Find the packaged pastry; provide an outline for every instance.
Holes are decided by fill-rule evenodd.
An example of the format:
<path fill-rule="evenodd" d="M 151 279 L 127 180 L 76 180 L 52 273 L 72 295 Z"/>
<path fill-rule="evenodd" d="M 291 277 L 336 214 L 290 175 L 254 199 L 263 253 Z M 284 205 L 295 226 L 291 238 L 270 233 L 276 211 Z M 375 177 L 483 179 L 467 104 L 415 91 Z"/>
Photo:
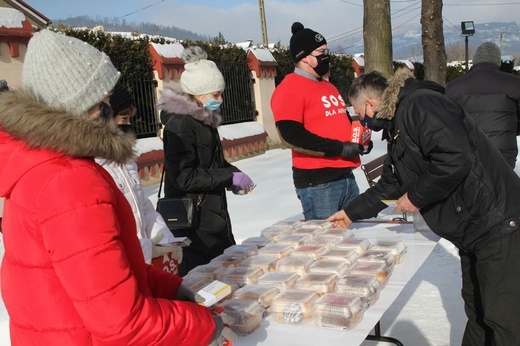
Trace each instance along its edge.
<path fill-rule="evenodd" d="M 271 272 L 263 275 L 258 279 L 258 284 L 265 285 L 278 288 L 282 291 L 288 289 L 293 288 L 296 282 L 300 277 L 297 273 L 283 272 Z"/>
<path fill-rule="evenodd" d="M 310 266 L 309 271 L 311 273 L 330 273 L 334 274 L 339 277 L 344 276 L 347 272 L 350 266 L 346 261 L 339 259 L 320 259 L 322 260 L 317 260 Z"/>
<path fill-rule="evenodd" d="M 312 227 L 307 227 L 303 226 L 303 227 L 298 228 L 293 231 L 292 234 L 298 234 L 311 236 L 311 237 L 316 235 L 320 233 L 322 231 L 320 228 Z"/>
<path fill-rule="evenodd" d="M 314 236 L 304 243 L 304 245 L 311 245 L 324 246 L 328 248 L 331 248 L 335 246 L 341 239 L 341 238 L 335 236 L 325 235 L 320 235 L 322 234 Z"/>
<path fill-rule="evenodd" d="M 351 296 L 335 293 L 326 294 L 316 301 L 313 307 L 312 314 L 314 322 L 320 327 L 328 329 L 339 330 L 350 329 L 357 325 L 362 318 L 364 313 L 363 304 L 359 297 Z"/>
<path fill-rule="evenodd" d="M 216 309 L 219 310 L 223 309 L 225 313 L 234 319 L 234 323 L 231 325 L 231 329 L 238 335 L 246 335 L 251 333 L 259 327 L 265 309 L 256 301 L 252 300 L 238 299 L 230 299 L 216 305 Z"/>
<path fill-rule="evenodd" d="M 333 224 L 334 223 L 323 220 L 309 220 L 301 222 L 303 223 L 301 227 L 310 227 L 319 228 L 322 230 L 328 229 L 333 227 Z"/>
<path fill-rule="evenodd" d="M 182 283 L 193 291 L 196 292 L 200 290 L 200 289 L 214 281 L 214 277 L 213 273 L 195 272 L 194 273 L 192 269 L 187 275 L 182 278 L 183 279 Z"/>
<path fill-rule="evenodd" d="M 215 264 L 219 264 L 223 267 L 237 266 L 238 265 L 246 258 L 246 256 L 242 254 L 242 255 L 221 254 L 210 261 L 210 263 Z"/>
<path fill-rule="evenodd" d="M 341 239 L 354 237 L 354 236 L 353 232 L 349 229 L 337 228 L 329 228 L 324 230 L 319 234 L 322 235 L 335 236 L 341 238 Z"/>
<path fill-rule="evenodd" d="M 266 245 L 271 242 L 271 239 L 259 236 L 260 237 L 250 237 L 242 241 L 242 245 L 254 245 L 258 247 L 256 248 L 260 248 Z"/>
<path fill-rule="evenodd" d="M 301 276 L 305 274 L 309 271 L 309 267 L 314 263 L 313 259 L 309 257 L 297 256 L 290 256 L 278 260 L 276 263 L 275 271 L 280 272 L 292 272 L 297 274 Z"/>
<path fill-rule="evenodd" d="M 368 239 L 352 238 L 345 238 L 347 239 L 343 239 L 334 245 L 337 246 L 335 247 L 353 250 L 358 254 L 360 254 L 364 252 L 368 249 L 370 245 L 370 241 Z"/>
<path fill-rule="evenodd" d="M 384 287 L 391 273 L 392 268 L 384 263 L 376 262 L 356 262 L 351 266 L 349 270 L 349 274 L 370 275 L 376 277 Z"/>
<path fill-rule="evenodd" d="M 292 233 L 283 236 L 275 240 L 274 241 L 278 244 L 283 244 L 288 245 L 292 247 L 296 247 L 301 245 L 303 244 L 310 239 L 311 236 L 303 234 L 292 234 Z"/>
<path fill-rule="evenodd" d="M 398 264 L 402 262 L 407 249 L 403 242 L 399 241 L 388 241 L 378 240 L 369 248 L 372 250 L 387 250 L 392 252 L 392 253 L 396 258 L 396 264 Z"/>
<path fill-rule="evenodd" d="M 196 273 L 203 273 L 212 275 L 214 279 L 222 270 L 225 270 L 225 266 L 224 268 L 220 263 L 216 262 L 211 262 L 209 263 L 204 265 L 200 265 L 192 269 L 187 275 L 193 274 Z"/>
<path fill-rule="evenodd" d="M 301 226 L 302 224 L 303 223 L 299 220 L 283 220 L 276 222 L 272 225 L 275 226 L 288 226 L 292 228 L 293 229 L 295 229 Z"/>
<path fill-rule="evenodd" d="M 258 282 L 258 278 L 263 275 L 263 270 L 255 268 L 239 267 L 230 267 L 218 275 L 217 276 L 218 280 L 231 285 L 233 284 L 238 287 L 242 287 L 249 284 L 253 284 Z"/>
<path fill-rule="evenodd" d="M 266 285 L 252 284 L 243 287 L 234 292 L 233 298 L 238 299 L 254 300 L 259 302 L 265 309 L 270 306 L 274 297 L 278 295 L 282 291 L 278 288 Z"/>
<path fill-rule="evenodd" d="M 333 247 L 335 248 L 330 248 L 325 251 L 322 255 L 322 259 L 329 259 L 342 260 L 346 261 L 349 267 L 354 263 L 359 255 L 353 250 L 345 248 L 341 248 Z"/>
<path fill-rule="evenodd" d="M 262 248 L 260 248 L 258 254 L 261 255 L 274 255 L 278 258 L 281 258 L 289 256 L 293 250 L 293 247 L 289 245 L 285 244 L 278 244 L 274 243 L 276 244 L 268 244 Z"/>
<path fill-rule="evenodd" d="M 369 275 L 364 275 L 348 274 L 337 281 L 333 292 L 360 297 L 366 307 L 373 305 L 379 297 L 382 287 L 381 283 L 375 276 Z"/>
<path fill-rule="evenodd" d="M 275 240 L 286 234 L 292 233 L 293 229 L 291 226 L 284 225 L 280 225 L 278 226 L 271 226 L 266 228 L 262 230 L 260 235 L 265 238 Z"/>
<path fill-rule="evenodd" d="M 301 277 L 297 280 L 295 285 L 295 289 L 317 292 L 320 296 L 326 293 L 332 292 L 338 279 L 337 275 L 330 273 L 307 273 Z"/>
<path fill-rule="evenodd" d="M 291 256 L 295 256 L 306 257 L 311 258 L 315 260 L 320 259 L 322 258 L 322 254 L 328 249 L 324 246 L 314 245 L 302 245 L 293 249 L 292 253 L 291 251 Z"/>
<path fill-rule="evenodd" d="M 391 251 L 387 250 L 373 250 L 370 248 L 362 254 L 357 258 L 358 262 L 381 262 L 386 264 L 390 266 L 394 265 L 396 261 L 396 258 Z"/>
<path fill-rule="evenodd" d="M 258 247 L 255 245 L 239 245 L 235 244 L 227 248 L 223 251 L 223 254 L 226 255 L 240 256 L 249 257 L 258 253 Z"/>
<path fill-rule="evenodd" d="M 241 262 L 239 266 L 244 267 L 261 269 L 264 274 L 275 270 L 276 266 L 276 262 L 280 259 L 276 255 L 272 254 L 258 254 L 260 255 L 255 255 L 245 259 Z"/>
<path fill-rule="evenodd" d="M 319 297 L 317 293 L 309 291 L 291 289 L 282 292 L 274 298 L 268 311 L 270 316 L 278 323 L 299 325 L 312 321 L 312 314 L 311 314 L 314 303 Z"/>

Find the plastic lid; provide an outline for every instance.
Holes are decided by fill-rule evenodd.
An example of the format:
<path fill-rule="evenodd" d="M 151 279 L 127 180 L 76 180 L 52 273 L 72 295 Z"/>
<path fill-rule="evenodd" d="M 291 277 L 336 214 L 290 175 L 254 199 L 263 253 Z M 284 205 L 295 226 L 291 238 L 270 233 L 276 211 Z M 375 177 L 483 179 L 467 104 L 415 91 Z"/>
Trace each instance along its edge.
<path fill-rule="evenodd" d="M 321 295 L 333 291 L 335 285 L 338 279 L 338 278 L 335 274 L 327 273 L 307 273 L 301 277 L 296 281 L 295 288 L 296 289 L 311 291 L 316 292 Z"/>
<path fill-rule="evenodd" d="M 237 299 L 242 299 L 255 300 L 259 302 L 263 307 L 269 307 L 271 304 L 274 297 L 278 295 L 282 291 L 278 288 L 266 285 L 252 284 L 243 287 L 234 292 L 233 297 Z"/>
<path fill-rule="evenodd" d="M 328 293 L 315 302 L 312 313 L 314 321 L 321 327 L 335 330 L 349 329 L 357 325 L 362 318 L 364 310 L 364 306 L 359 297 L 348 296 L 334 293 Z"/>
<path fill-rule="evenodd" d="M 289 245 L 293 247 L 295 247 L 299 246 L 303 244 L 310 239 L 311 236 L 304 234 L 287 234 L 275 240 L 274 241 L 278 244 L 284 244 Z"/>
<path fill-rule="evenodd" d="M 236 333 L 240 335 L 244 335 L 249 334 L 259 327 L 265 309 L 256 301 L 252 300 L 238 299 L 230 299 L 219 304 L 217 309 L 223 309 L 225 313 L 234 319 L 234 323 L 231 325 L 231 329 Z"/>
<path fill-rule="evenodd" d="M 370 241 L 368 239 L 350 238 L 346 238 L 335 244 L 336 247 L 350 249 L 356 251 L 358 254 L 363 252 L 367 250 L 368 249 L 370 245 Z"/>
<path fill-rule="evenodd" d="M 266 228 L 261 231 L 261 236 L 265 238 L 271 239 L 279 237 L 283 235 L 291 233 L 293 229 L 291 226 L 286 226 L 280 225 L 278 226 L 271 226 Z"/>
<path fill-rule="evenodd" d="M 223 254 L 227 255 L 242 256 L 248 257 L 254 255 L 258 253 L 258 247 L 255 245 L 246 245 L 248 244 L 240 245 L 236 245 L 236 244 L 226 248 L 223 252 Z"/>
<path fill-rule="evenodd" d="M 239 287 L 250 284 L 257 283 L 259 277 L 263 275 L 263 271 L 257 268 L 239 267 L 229 267 L 228 269 L 216 276 L 218 280 L 228 284 L 235 284 L 239 286 Z"/>
<path fill-rule="evenodd" d="M 340 277 L 344 276 L 347 272 L 350 266 L 345 260 L 339 259 L 322 259 L 314 262 L 309 268 L 309 272 L 315 273 L 319 272 L 326 273 L 332 273 Z"/>
<path fill-rule="evenodd" d="M 274 316 L 275 321 L 280 323 L 295 324 L 300 324 L 304 322 L 306 318 L 310 318 L 311 316 L 312 308 L 315 302 L 319 297 L 317 293 L 309 291 L 291 289 L 282 292 L 273 299 L 271 306 L 269 309 L 270 314 Z"/>
<path fill-rule="evenodd" d="M 260 248 L 266 245 L 271 241 L 270 239 L 259 236 L 260 237 L 250 237 L 246 239 L 242 242 L 242 245 L 254 245 Z"/>
<path fill-rule="evenodd" d="M 259 254 L 262 255 L 268 254 L 272 254 L 278 257 L 279 258 L 281 258 L 289 256 L 293 249 L 293 247 L 289 245 L 285 244 L 269 244 L 259 249 Z"/>
<path fill-rule="evenodd" d="M 350 267 L 349 272 L 350 274 L 371 275 L 377 277 L 382 284 L 386 283 L 391 273 L 391 268 L 384 263 L 374 262 L 356 262 Z"/>
<path fill-rule="evenodd" d="M 340 293 L 362 297 L 368 298 L 374 295 L 380 291 L 382 287 L 380 282 L 375 276 L 369 275 L 361 275 L 349 274 L 339 279 L 336 283 L 334 290 L 335 292 Z"/>
<path fill-rule="evenodd" d="M 324 246 L 316 245 L 302 245 L 297 247 L 291 252 L 291 256 L 302 256 L 311 258 L 316 260 L 317 259 L 321 259 L 323 253 L 328 249 Z"/>
<path fill-rule="evenodd" d="M 245 259 L 241 262 L 239 266 L 243 267 L 256 268 L 261 269 L 265 273 L 276 270 L 275 269 L 276 262 L 280 259 L 276 255 L 272 254 L 258 254 L 260 255 L 255 255 Z"/>
<path fill-rule="evenodd" d="M 266 285 L 270 285 L 279 289 L 284 290 L 289 288 L 293 288 L 297 280 L 300 276 L 296 273 L 284 272 L 271 272 L 263 275 L 258 279 L 258 284 Z"/>
<path fill-rule="evenodd" d="M 404 243 L 400 241 L 388 241 L 378 240 L 369 248 L 372 250 L 387 250 L 391 251 L 396 258 L 396 263 L 401 263 L 404 258 L 404 254 L 406 253 L 407 249 Z"/>
<path fill-rule="evenodd" d="M 373 250 L 372 251 L 370 247 L 369 250 L 365 251 L 364 253 L 360 254 L 358 258 L 358 262 L 379 262 L 384 263 L 390 266 L 394 265 L 396 261 L 396 258 L 392 252 L 388 250 Z"/>
<path fill-rule="evenodd" d="M 345 260 L 350 267 L 356 260 L 358 256 L 358 254 L 353 250 L 345 248 L 330 248 L 325 251 L 322 256 L 322 259 L 328 259 Z"/>
<path fill-rule="evenodd" d="M 320 233 L 320 235 L 337 236 L 335 237 L 346 238 L 350 238 L 354 237 L 354 236 L 353 232 L 349 229 L 333 228 L 328 228 L 330 229 L 326 229 Z"/>
<path fill-rule="evenodd" d="M 307 257 L 300 257 L 290 256 L 281 259 L 277 261 L 275 266 L 275 270 L 279 272 L 291 272 L 296 273 L 301 276 L 308 272 L 310 267 L 314 262 L 313 258 Z"/>

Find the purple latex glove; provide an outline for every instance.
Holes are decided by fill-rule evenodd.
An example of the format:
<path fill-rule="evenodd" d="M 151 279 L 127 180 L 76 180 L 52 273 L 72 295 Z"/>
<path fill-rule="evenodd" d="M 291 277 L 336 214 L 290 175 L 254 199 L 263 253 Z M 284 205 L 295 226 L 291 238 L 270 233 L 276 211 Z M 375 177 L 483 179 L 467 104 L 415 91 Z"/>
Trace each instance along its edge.
<path fill-rule="evenodd" d="M 250 190 L 253 185 L 251 178 L 244 173 L 242 172 L 233 172 L 232 185 L 246 191 Z"/>

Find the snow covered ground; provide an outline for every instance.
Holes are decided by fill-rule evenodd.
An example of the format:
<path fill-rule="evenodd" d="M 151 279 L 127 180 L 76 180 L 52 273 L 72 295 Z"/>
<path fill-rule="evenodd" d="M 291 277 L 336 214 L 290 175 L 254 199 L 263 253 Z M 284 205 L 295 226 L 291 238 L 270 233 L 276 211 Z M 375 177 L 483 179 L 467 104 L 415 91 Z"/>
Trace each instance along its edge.
<path fill-rule="evenodd" d="M 390 308 L 386 312 L 381 321 L 381 334 L 398 338 L 404 345 L 437 346 L 460 345 L 466 319 L 460 294 L 461 286 L 459 260 L 456 248 L 450 243 L 441 238 L 432 253 Z M 290 150 L 274 149 L 262 155 L 238 161 L 233 163 L 250 176 L 257 186 L 253 193 L 243 196 L 228 195 L 229 210 L 237 243 L 249 237 L 258 235 L 262 229 L 282 219 L 302 217 L 300 204 L 295 194 L 292 179 Z M 0 299 L 0 345 L 9 345 L 8 315 Z M 385 144 L 376 140 L 372 153 L 361 158 L 367 162 L 385 153 Z M 364 191 L 368 186 L 362 171 L 358 168 L 355 173 L 360 190 Z M 153 185 L 145 188 L 147 194 L 154 203 L 156 202 L 158 185 Z M 371 341 L 365 341 L 362 346 L 388 346 L 388 343 L 378 343 Z M 3 244 L 0 236 L 0 259 L 3 255 Z M 385 213 L 395 213 L 390 207 Z M 520 173 L 518 166 L 515 172 Z"/>

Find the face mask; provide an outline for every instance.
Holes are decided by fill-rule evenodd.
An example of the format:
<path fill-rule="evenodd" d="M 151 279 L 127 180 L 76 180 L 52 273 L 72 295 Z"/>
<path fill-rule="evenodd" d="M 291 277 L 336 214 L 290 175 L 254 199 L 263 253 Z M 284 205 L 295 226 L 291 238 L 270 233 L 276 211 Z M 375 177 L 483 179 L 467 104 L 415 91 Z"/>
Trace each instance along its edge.
<path fill-rule="evenodd" d="M 212 111 L 215 111 L 219 109 L 222 103 L 222 101 L 218 101 L 211 98 L 205 103 L 203 105 L 204 108 L 207 108 Z"/>
<path fill-rule="evenodd" d="M 364 119 L 360 120 L 361 124 L 366 127 L 372 130 L 373 131 L 377 132 L 383 129 L 383 127 L 377 125 L 379 124 L 377 123 L 381 124 L 380 120 L 376 118 L 377 114 L 377 112 L 375 112 L 373 116 L 374 117 L 369 117 L 369 116 L 365 114 Z"/>
<path fill-rule="evenodd" d="M 319 54 L 321 55 L 314 56 L 318 62 L 317 66 L 313 68 L 314 70 L 320 77 L 323 76 L 329 72 L 329 68 L 330 58 L 329 54 Z"/>
<path fill-rule="evenodd" d="M 133 128 L 131 124 L 118 124 L 118 128 L 123 132 L 126 133 L 134 133 Z"/>

